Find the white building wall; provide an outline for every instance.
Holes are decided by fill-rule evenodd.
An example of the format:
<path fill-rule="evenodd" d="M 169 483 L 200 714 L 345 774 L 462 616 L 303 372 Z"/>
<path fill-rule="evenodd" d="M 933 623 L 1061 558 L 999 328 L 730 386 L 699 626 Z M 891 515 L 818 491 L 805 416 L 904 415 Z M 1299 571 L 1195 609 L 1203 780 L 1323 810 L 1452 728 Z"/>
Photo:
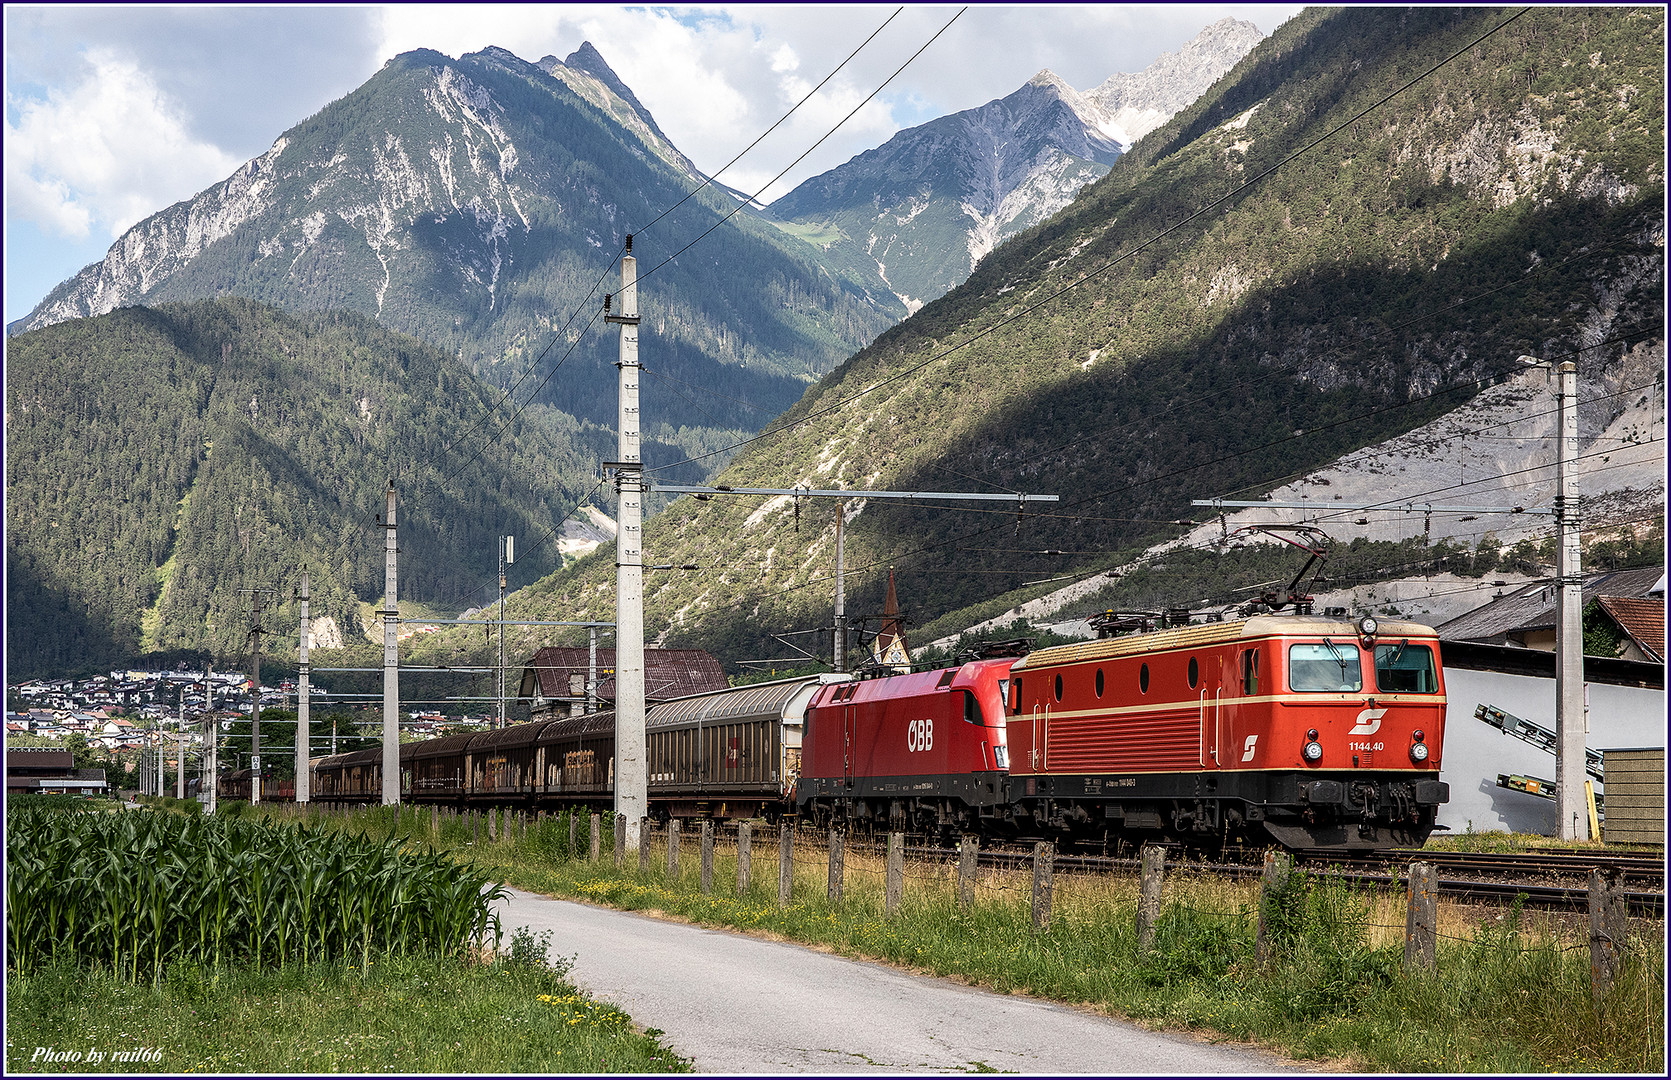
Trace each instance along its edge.
<path fill-rule="evenodd" d="M 1556 774 L 1555 756 L 1504 733 L 1474 716 L 1477 705 L 1487 704 L 1550 729 L 1555 729 L 1555 679 L 1447 667 L 1445 671 L 1448 707 L 1440 778 L 1449 784 L 1450 799 L 1437 818 L 1453 832 L 1510 831 L 1554 836 L 1558 832 L 1555 801 L 1497 786 L 1498 774 L 1520 774 L 1554 781 Z M 1667 745 L 1666 691 L 1590 682 L 1587 746 L 1592 750 L 1632 747 L 1659 747 Z"/>

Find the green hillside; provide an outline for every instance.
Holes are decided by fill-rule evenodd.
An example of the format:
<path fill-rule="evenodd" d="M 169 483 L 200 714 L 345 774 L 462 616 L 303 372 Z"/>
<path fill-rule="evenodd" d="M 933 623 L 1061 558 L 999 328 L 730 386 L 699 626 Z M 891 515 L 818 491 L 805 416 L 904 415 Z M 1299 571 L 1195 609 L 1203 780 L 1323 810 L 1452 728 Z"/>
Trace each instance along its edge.
<path fill-rule="evenodd" d="M 1098 571 L 1175 532 L 1192 499 L 1265 486 L 1411 428 L 1459 404 L 1522 354 L 1576 357 L 1590 385 L 1638 341 L 1663 341 L 1664 11 L 1642 8 L 1444 9 L 1309 9 L 1261 44 L 1203 99 L 1148 136 L 1062 213 L 995 250 L 967 283 L 883 335 L 823 380 L 719 477 L 732 486 L 1024 491 L 1061 494 L 1061 505 L 964 511 L 855 500 L 846 542 L 850 612 L 877 612 L 890 565 L 915 620 L 945 632 L 1044 591 L 1031 580 Z M 667 644 L 705 645 L 729 659 L 784 654 L 771 633 L 829 624 L 834 545 L 830 506 L 725 497 L 676 503 L 647 528 L 645 561 L 701 564 L 704 572 L 653 574 L 646 587 L 646 629 Z M 563 611 L 563 619 L 611 617 L 613 564 L 607 552 L 519 593 L 524 610 Z M 1237 187 L 1327 135 L 1322 141 L 1245 191 Z"/>
<path fill-rule="evenodd" d="M 497 396 L 454 358 L 351 313 L 291 315 L 250 301 L 227 299 L 149 309 L 132 308 L 22 334 L 7 342 L 6 456 L 7 676 L 85 671 L 134 662 L 143 653 L 196 649 L 243 654 L 252 587 L 277 589 L 281 604 L 262 621 L 280 634 L 276 652 L 294 652 L 296 570 L 309 569 L 317 636 L 363 640 L 362 604 L 383 594 L 383 531 L 376 523 L 391 476 L 399 492 L 401 599 L 465 607 L 496 574 L 498 534 L 522 536 L 530 571 L 560 566 L 555 543 L 536 550 L 530 540 L 557 524 L 592 483 L 591 471 L 614 437 L 545 409 L 523 414 L 513 440 L 494 444 L 473 463 L 441 449 L 465 436 Z"/>

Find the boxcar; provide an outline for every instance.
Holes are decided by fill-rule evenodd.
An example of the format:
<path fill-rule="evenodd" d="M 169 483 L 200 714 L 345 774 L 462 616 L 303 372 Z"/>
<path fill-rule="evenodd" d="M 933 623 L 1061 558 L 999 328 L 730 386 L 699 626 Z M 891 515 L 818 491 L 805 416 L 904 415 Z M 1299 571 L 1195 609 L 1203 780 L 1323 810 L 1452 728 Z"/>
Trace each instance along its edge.
<path fill-rule="evenodd" d="M 760 683 L 660 702 L 646 712 L 646 738 L 649 803 L 657 817 L 774 818 L 792 806 L 802 759 L 803 722 L 807 706 L 821 688 L 850 680 L 846 674 L 825 674 Z"/>

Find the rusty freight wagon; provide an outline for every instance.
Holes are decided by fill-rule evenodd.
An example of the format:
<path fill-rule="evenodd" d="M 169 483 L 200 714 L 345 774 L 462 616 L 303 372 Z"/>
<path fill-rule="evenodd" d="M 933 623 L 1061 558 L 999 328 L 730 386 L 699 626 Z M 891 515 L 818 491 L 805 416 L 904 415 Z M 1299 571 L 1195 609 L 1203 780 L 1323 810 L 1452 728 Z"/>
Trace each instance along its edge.
<path fill-rule="evenodd" d="M 646 717 L 649 804 L 656 817 L 774 818 L 794 806 L 795 783 L 799 775 L 805 710 L 820 687 L 850 679 L 846 674 L 826 674 L 761 683 L 661 702 L 648 710 Z"/>

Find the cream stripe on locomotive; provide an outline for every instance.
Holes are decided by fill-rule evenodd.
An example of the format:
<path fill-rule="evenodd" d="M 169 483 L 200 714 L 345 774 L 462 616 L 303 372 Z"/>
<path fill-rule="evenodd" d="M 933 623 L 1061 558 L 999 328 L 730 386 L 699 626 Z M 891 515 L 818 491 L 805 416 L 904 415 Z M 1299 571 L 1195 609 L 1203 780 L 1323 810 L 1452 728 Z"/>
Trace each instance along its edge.
<path fill-rule="evenodd" d="M 1166 653 L 1243 640 L 1332 637 L 1359 639 L 1357 627 L 1349 622 L 1332 623 L 1315 617 L 1257 616 L 1246 620 L 1199 624 L 1125 636 L 1049 647 L 1030 654 L 1015 664 L 1011 673 L 1035 671 L 1063 665 Z M 1376 637 L 1378 641 L 1407 638 L 1437 643 L 1438 638 L 1430 626 L 1400 621 L 1381 621 Z"/>
<path fill-rule="evenodd" d="M 1041 707 L 1036 715 L 1047 715 L 1054 719 L 1076 719 L 1107 715 L 1152 713 L 1167 710 L 1197 710 L 1203 707 L 1219 707 L 1231 705 L 1274 703 L 1317 705 L 1360 705 L 1370 698 L 1379 704 L 1447 705 L 1447 695 L 1395 694 L 1363 691 L 1343 694 L 1295 693 L 1255 696 L 1215 697 L 1194 697 L 1134 706 L 1113 705 L 1081 710 L 1059 710 Z M 1030 712 L 1011 714 L 1010 719 L 1028 721 L 1036 714 Z"/>

